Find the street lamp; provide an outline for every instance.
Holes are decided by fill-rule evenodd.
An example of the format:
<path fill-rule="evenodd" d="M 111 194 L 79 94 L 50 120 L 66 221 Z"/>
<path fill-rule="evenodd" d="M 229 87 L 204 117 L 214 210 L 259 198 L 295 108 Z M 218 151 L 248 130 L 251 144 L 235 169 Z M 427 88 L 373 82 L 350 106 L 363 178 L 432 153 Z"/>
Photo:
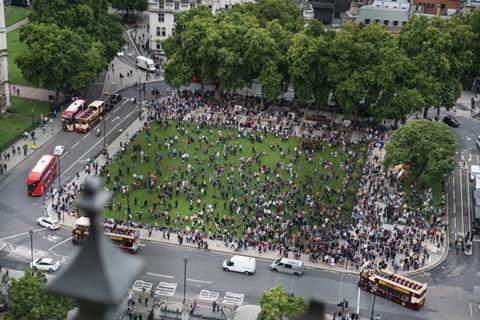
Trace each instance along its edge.
<path fill-rule="evenodd" d="M 183 260 L 184 264 L 184 284 L 183 301 L 184 306 L 186 302 L 186 282 L 187 266 L 188 258 L 185 256 Z"/>
<path fill-rule="evenodd" d="M 32 125 L 32 130 L 33 134 L 32 136 L 33 140 L 33 144 L 35 144 L 35 132 L 34 117 L 34 111 L 33 107 L 31 111 Z"/>
<path fill-rule="evenodd" d="M 370 319 L 373 320 L 374 318 L 374 311 L 376 299 L 376 293 L 374 293 L 373 297 L 373 301 L 372 306 L 371 315 Z"/>
<path fill-rule="evenodd" d="M 29 230 L 30 239 L 31 249 L 31 259 L 32 271 L 33 269 L 33 230 Z"/>
<path fill-rule="evenodd" d="M 54 154 L 57 158 L 58 168 L 58 192 L 60 192 L 61 184 L 61 174 L 60 159 L 64 152 L 64 146 L 60 145 L 59 145 L 54 148 Z M 64 220 L 64 210 L 63 212 L 63 222 Z"/>
<path fill-rule="evenodd" d="M 103 116 L 103 151 L 105 154 L 106 150 L 106 116 Z"/>

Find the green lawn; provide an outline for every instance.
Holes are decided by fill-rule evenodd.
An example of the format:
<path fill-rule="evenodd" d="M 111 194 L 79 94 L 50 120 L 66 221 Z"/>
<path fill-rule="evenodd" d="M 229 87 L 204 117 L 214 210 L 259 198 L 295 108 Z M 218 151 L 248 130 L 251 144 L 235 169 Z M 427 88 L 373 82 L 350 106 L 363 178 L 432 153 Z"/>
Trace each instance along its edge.
<path fill-rule="evenodd" d="M 251 192 L 256 189 L 258 195 L 265 194 L 265 201 L 272 200 L 276 196 L 286 202 L 295 198 L 287 196 L 287 192 L 295 190 L 298 186 L 301 195 L 297 201 L 285 205 L 283 213 L 273 213 L 278 215 L 285 214 L 291 218 L 304 209 L 308 216 L 309 210 L 304 200 L 307 194 L 317 194 L 326 207 L 336 206 L 336 194 L 327 190 L 340 190 L 346 173 L 340 169 L 340 162 L 346 160 L 346 154 L 336 148 L 327 146 L 322 152 L 316 151 L 311 162 L 307 161 L 301 145 L 301 139 L 291 138 L 284 142 L 272 135 L 267 135 L 262 142 L 252 143 L 249 138 L 238 137 L 238 131 L 221 129 L 221 134 L 228 142 L 218 142 L 218 129 L 197 129 L 190 125 L 186 125 L 187 134 L 178 132 L 173 122 L 166 129 L 157 129 L 153 126 L 149 145 L 145 131 L 137 136 L 136 141 L 149 157 L 150 161 L 141 164 L 139 152 L 135 162 L 132 158 L 133 144 L 129 145 L 123 160 L 113 161 L 109 167 L 110 181 L 107 188 L 113 189 L 115 176 L 119 175 L 119 170 L 123 169 L 123 177 L 117 186 L 129 185 L 130 193 L 128 199 L 117 192 L 113 202 L 113 210 L 106 210 L 106 216 L 126 220 L 127 202 L 130 202 L 130 212 L 133 220 L 145 224 L 165 225 L 165 219 L 161 217 L 156 219 L 148 213 L 149 208 L 153 208 L 154 201 L 158 201 L 156 208 L 157 213 L 168 211 L 171 219 L 170 227 L 179 228 L 188 227 L 193 230 L 200 229 L 220 231 L 214 220 L 226 216 L 231 220 L 227 227 L 230 234 L 242 235 L 246 228 L 246 221 L 254 216 L 256 197 Z M 150 193 L 145 186 L 135 190 L 132 186 L 133 174 L 142 175 L 145 182 L 151 173 L 159 178 Z M 182 181 L 188 181 L 193 195 L 193 207 L 192 209 L 185 190 L 176 195 L 176 185 Z M 194 223 L 189 219 L 201 210 L 205 204 L 211 205 L 212 215 L 204 214 L 202 223 Z M 232 198 L 237 199 L 239 207 L 245 200 L 248 208 L 243 211 L 231 210 L 229 206 Z M 177 157 L 169 157 L 169 152 L 165 144 L 167 137 L 178 137 L 169 150 L 177 150 Z M 289 184 L 290 175 L 287 168 L 295 156 L 296 146 L 301 153 L 291 169 L 296 176 Z M 265 153 L 261 158 L 261 163 L 264 167 L 264 173 L 260 173 L 260 165 L 252 158 L 256 155 L 251 147 L 255 147 L 256 154 Z M 236 154 L 229 154 L 225 160 L 222 152 L 227 146 L 238 149 Z M 213 185 L 215 166 L 224 170 L 218 177 L 219 184 Z M 173 193 L 171 197 L 165 196 L 166 192 L 164 186 L 167 182 L 173 184 Z M 162 153 L 162 159 L 158 168 L 154 165 L 157 149 Z M 333 173 L 333 179 L 321 181 L 319 176 Z M 200 143 L 199 136 L 207 136 L 212 144 Z M 189 160 L 183 162 L 180 155 L 184 152 L 189 153 Z M 272 182 L 269 190 L 263 189 L 267 178 Z M 331 166 L 327 168 L 322 167 L 321 161 L 331 161 Z M 240 178 L 239 166 L 243 166 L 244 179 Z M 196 201 L 197 197 L 201 199 L 201 205 L 197 206 Z M 194 171 L 199 176 L 191 180 Z M 157 198 L 157 188 L 160 184 L 160 191 Z M 311 186 L 311 191 L 306 191 L 307 185 Z M 237 186 L 235 193 L 230 187 Z M 222 191 L 229 194 L 223 198 Z M 189 172 L 188 164 L 194 167 Z M 278 189 L 274 189 L 278 178 Z M 200 187 L 204 180 L 206 187 Z M 283 150 L 283 158 L 278 147 Z M 142 205 L 147 199 L 147 207 Z M 251 159 L 251 165 L 246 162 Z M 231 180 L 227 182 L 227 175 Z"/>
<path fill-rule="evenodd" d="M 51 103 L 23 98 L 22 97 L 12 96 L 11 99 L 12 108 L 10 112 L 20 115 L 29 116 L 31 117 L 32 113 L 32 109 L 34 115 L 37 119 L 43 116 L 44 117 L 48 115 Z"/>
<path fill-rule="evenodd" d="M 23 52 L 26 48 L 24 43 L 20 42 L 19 37 L 19 31 L 18 29 L 7 33 L 8 58 L 9 76 L 11 84 L 16 84 L 28 86 L 32 86 L 32 84 L 27 81 L 23 76 L 19 68 L 15 62 L 15 58 Z"/>
<path fill-rule="evenodd" d="M 31 10 L 27 8 L 12 6 L 7 6 L 9 5 L 5 6 L 5 20 L 6 26 L 12 25 L 12 24 L 25 18 L 31 13 Z"/>
<path fill-rule="evenodd" d="M 41 116 L 45 117 L 48 115 L 50 104 L 46 102 L 33 100 L 12 96 L 12 108 L 6 113 L 0 116 L 0 151 L 4 150 L 10 144 L 20 137 L 23 132 L 31 127 L 32 121 L 31 115 L 33 109 L 34 120 L 37 124 Z"/>

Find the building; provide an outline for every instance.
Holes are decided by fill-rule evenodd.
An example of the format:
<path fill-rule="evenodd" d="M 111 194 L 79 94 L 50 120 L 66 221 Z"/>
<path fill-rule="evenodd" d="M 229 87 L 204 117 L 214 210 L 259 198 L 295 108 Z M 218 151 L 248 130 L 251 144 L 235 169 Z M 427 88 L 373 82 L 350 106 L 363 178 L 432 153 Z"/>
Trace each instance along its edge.
<path fill-rule="evenodd" d="M 397 31 L 409 20 L 410 14 L 410 5 L 408 0 L 393 0 L 387 1 L 379 0 L 375 0 L 369 4 L 365 4 L 356 2 L 351 4 L 351 8 L 347 13 L 347 20 L 353 20 L 357 23 L 361 23 L 365 24 L 376 23 L 382 24 L 392 31 Z"/>
<path fill-rule="evenodd" d="M 350 6 L 350 0 L 309 0 L 314 12 L 314 18 L 321 21 L 325 25 L 332 25 L 340 24 L 340 18 L 345 12 L 349 10 Z"/>
<path fill-rule="evenodd" d="M 11 105 L 10 100 L 10 89 L 8 75 L 8 70 L 7 47 L 6 30 L 4 12 L 4 1 L 0 0 L 0 113 L 4 113 Z"/>
<path fill-rule="evenodd" d="M 222 11 L 227 10 L 238 4 L 253 1 L 251 0 L 149 0 L 149 6 L 148 10 L 149 16 L 149 33 L 150 37 L 149 46 L 151 51 L 156 55 L 165 55 L 161 47 L 161 41 L 173 35 L 175 31 L 175 15 L 183 11 L 189 10 L 197 5 L 205 5 L 211 10 L 212 14 L 216 14 Z M 303 12 L 304 19 L 308 20 L 314 18 L 314 11 L 311 4 L 305 0 L 296 0 L 296 3 L 299 5 Z"/>
<path fill-rule="evenodd" d="M 413 0 L 412 4 L 414 7 L 414 13 L 417 14 L 444 16 L 450 16 L 454 14 L 463 7 L 464 1 L 462 0 Z"/>

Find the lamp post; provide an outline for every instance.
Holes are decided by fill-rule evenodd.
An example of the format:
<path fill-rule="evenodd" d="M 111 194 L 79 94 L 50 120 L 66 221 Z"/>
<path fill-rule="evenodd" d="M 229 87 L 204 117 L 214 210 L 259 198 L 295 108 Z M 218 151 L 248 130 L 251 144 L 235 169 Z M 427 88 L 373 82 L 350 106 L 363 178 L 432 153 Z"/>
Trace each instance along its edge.
<path fill-rule="evenodd" d="M 373 320 L 374 318 L 374 311 L 376 299 L 376 294 L 374 293 L 373 297 L 373 301 L 372 306 L 371 315 L 370 319 Z"/>
<path fill-rule="evenodd" d="M 32 271 L 33 269 L 33 230 L 29 230 L 30 239 L 31 249 L 31 257 Z"/>
<path fill-rule="evenodd" d="M 184 264 L 184 282 L 183 299 L 183 303 L 185 306 L 186 298 L 186 282 L 187 266 L 188 258 L 185 256 L 183 260 Z"/>
<path fill-rule="evenodd" d="M 103 151 L 106 152 L 106 116 L 103 116 Z"/>
<path fill-rule="evenodd" d="M 58 192 L 60 192 L 61 184 L 61 172 L 60 159 L 64 152 L 64 146 L 59 145 L 55 147 L 54 152 L 53 152 L 57 159 L 58 167 Z M 63 212 L 63 216 L 62 220 L 65 221 L 64 218 L 64 210 Z"/>
<path fill-rule="evenodd" d="M 32 108 L 31 112 L 32 124 L 32 128 L 33 136 L 32 134 L 33 144 L 35 144 L 35 132 L 34 117 L 34 109 Z"/>

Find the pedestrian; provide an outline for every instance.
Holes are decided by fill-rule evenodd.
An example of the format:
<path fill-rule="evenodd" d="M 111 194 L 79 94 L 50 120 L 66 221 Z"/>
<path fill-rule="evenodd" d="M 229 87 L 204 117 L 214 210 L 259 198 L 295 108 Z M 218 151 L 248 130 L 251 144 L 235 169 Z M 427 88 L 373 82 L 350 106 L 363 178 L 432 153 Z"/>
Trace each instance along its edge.
<path fill-rule="evenodd" d="M 212 312 L 215 313 L 217 304 L 215 300 L 212 302 Z"/>
<path fill-rule="evenodd" d="M 20 91 L 18 87 L 16 90 L 17 94 L 17 96 L 20 96 Z"/>

